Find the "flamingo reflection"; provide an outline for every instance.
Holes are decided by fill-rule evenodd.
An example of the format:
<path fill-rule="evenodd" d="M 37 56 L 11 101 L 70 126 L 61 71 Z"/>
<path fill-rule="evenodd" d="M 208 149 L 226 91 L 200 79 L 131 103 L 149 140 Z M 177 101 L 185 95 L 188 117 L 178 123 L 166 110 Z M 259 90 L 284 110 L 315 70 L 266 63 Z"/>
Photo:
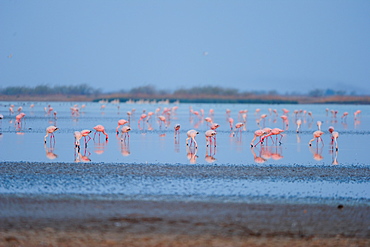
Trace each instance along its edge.
<path fill-rule="evenodd" d="M 95 142 L 94 145 L 94 152 L 99 155 L 103 154 L 105 151 L 105 149 L 108 143 L 108 141 L 104 141 L 106 142 Z"/>
<path fill-rule="evenodd" d="M 334 165 L 338 165 L 339 164 L 338 159 L 338 150 L 332 151 L 334 150 L 331 150 L 332 154 L 332 164 Z"/>
<path fill-rule="evenodd" d="M 321 146 L 320 148 L 317 144 L 316 148 L 314 148 L 311 146 L 309 146 L 309 149 L 310 151 L 313 155 L 314 160 L 319 161 L 323 159 L 324 157 L 323 158 L 322 153 L 323 147 Z"/>
<path fill-rule="evenodd" d="M 254 158 L 254 161 L 257 163 L 262 163 L 266 162 L 266 159 L 262 158 L 261 155 L 259 156 L 258 157 L 255 151 L 255 147 L 251 147 L 250 149 L 252 154 Z"/>
<path fill-rule="evenodd" d="M 54 146 L 47 147 L 45 143 L 44 145 L 44 148 L 46 153 L 46 157 L 51 160 L 55 159 L 59 156 L 58 155 L 54 153 Z"/>
<path fill-rule="evenodd" d="M 89 162 L 92 160 L 89 157 L 91 153 L 85 149 L 84 154 L 81 154 L 80 150 L 79 148 L 75 148 L 74 160 L 76 163 L 83 162 Z"/>
<path fill-rule="evenodd" d="M 209 163 L 212 163 L 216 161 L 216 158 L 214 156 L 216 153 L 216 148 L 211 146 L 208 148 L 206 148 L 206 150 L 205 161 Z"/>
<path fill-rule="evenodd" d="M 189 161 L 191 164 L 195 164 L 196 163 L 196 159 L 198 158 L 197 152 L 197 148 L 194 146 L 188 146 L 186 147 L 187 153 L 187 157 Z"/>
<path fill-rule="evenodd" d="M 123 156 L 129 156 L 130 154 L 130 150 L 129 141 L 127 140 L 122 141 L 121 139 L 120 146 L 120 151 Z"/>

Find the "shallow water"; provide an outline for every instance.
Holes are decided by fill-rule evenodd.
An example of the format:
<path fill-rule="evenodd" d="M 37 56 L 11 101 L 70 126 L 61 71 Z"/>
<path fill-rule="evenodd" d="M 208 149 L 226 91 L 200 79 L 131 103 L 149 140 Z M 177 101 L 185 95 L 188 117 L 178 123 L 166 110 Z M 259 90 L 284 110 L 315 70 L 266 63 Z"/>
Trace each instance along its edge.
<path fill-rule="evenodd" d="M 0 160 L 10 162 L 50 162 L 150 164 L 175 164 L 181 166 L 215 165 L 220 166 L 248 166 L 252 165 L 267 166 L 329 166 L 362 167 L 368 169 L 368 140 L 370 133 L 370 107 L 362 105 L 252 105 L 226 104 L 118 104 L 106 103 L 103 109 L 101 103 L 85 103 L 85 107 L 81 109 L 82 103 L 58 102 L 48 103 L 36 101 L 31 109 L 29 102 L 1 102 L 0 113 L 5 116 L 1 123 L 0 148 Z M 123 191 L 126 196 L 132 193 L 138 195 L 193 195 L 242 197 L 270 195 L 275 196 L 312 197 L 346 197 L 369 200 L 370 196 L 365 188 L 369 186 L 369 180 L 352 182 L 348 181 L 329 182 L 315 181 L 300 181 L 292 182 L 281 180 L 254 181 L 242 179 L 217 179 L 216 185 L 214 179 L 193 180 L 188 178 L 163 179 L 159 182 L 151 177 L 139 180 L 129 179 L 124 185 L 118 186 L 120 179 L 110 181 L 93 177 L 82 180 L 71 178 L 72 185 L 66 186 L 67 182 L 58 178 L 47 177 L 55 186 L 45 186 L 42 177 L 34 177 L 30 180 L 21 177 L 17 180 L 7 182 L 14 185 L 0 188 L 0 193 L 51 193 L 56 190 L 60 193 L 97 193 L 97 192 L 118 194 Z M 263 127 L 280 128 L 285 130 L 280 145 L 275 138 L 267 140 L 263 145 L 259 144 L 252 149 L 250 145 L 254 131 Z M 103 135 L 96 135 L 85 147 L 82 139 L 80 149 L 75 147 L 73 133 L 77 130 L 90 129 L 99 124 L 104 125 L 109 136 L 108 142 Z M 217 130 L 217 146 L 207 147 L 204 133 L 209 127 L 203 118 L 209 116 L 210 109 L 214 109 L 213 120 L 221 126 Z M 129 137 L 122 139 L 115 132 L 118 119 L 128 119 L 127 111 L 132 112 L 130 119 L 131 132 Z M 198 148 L 185 146 L 186 132 L 191 129 L 196 129 L 201 133 L 196 137 Z M 308 143 L 317 127 L 316 122 L 322 120 L 323 142 L 315 142 L 310 148 Z M 241 130 L 231 129 L 227 119 L 232 116 L 234 123 L 243 122 L 239 110 L 248 110 L 245 125 Z M 26 116 L 19 125 L 15 119 L 17 112 L 10 114 L 8 108 L 14 103 L 14 111 L 21 105 Z M 48 137 L 44 144 L 45 128 L 52 124 L 60 128 L 55 133 L 55 142 Z M 326 130 L 332 125 L 339 134 L 337 152 L 333 146 L 330 133 Z M 161 115 L 166 108 L 172 110 L 166 126 L 159 121 L 156 112 Z M 289 126 L 285 125 L 280 117 L 284 108 L 289 110 Z M 148 121 L 138 121 L 143 111 L 155 113 Z M 303 119 L 300 133 L 296 133 L 296 118 Z M 176 139 L 173 128 L 178 122 L 181 126 L 180 132 Z M 80 110 L 78 115 L 72 114 L 70 108 L 77 104 Z M 204 112 L 204 117 L 189 112 L 190 107 L 195 111 Z M 49 105 L 54 108 L 49 114 L 43 109 Z M 363 111 L 355 118 L 353 113 L 357 110 Z M 345 111 L 349 113 L 346 118 L 340 118 Z M 303 110 L 298 115 L 294 114 L 294 110 Z M 332 114 L 332 110 L 338 111 L 336 117 Z M 266 118 L 260 119 L 261 114 L 267 114 Z M 226 109 L 230 109 L 230 117 L 226 113 Z M 36 180 L 31 185 L 26 182 Z M 276 108 L 278 115 L 273 112 Z M 94 132 L 89 135 L 94 137 Z"/>

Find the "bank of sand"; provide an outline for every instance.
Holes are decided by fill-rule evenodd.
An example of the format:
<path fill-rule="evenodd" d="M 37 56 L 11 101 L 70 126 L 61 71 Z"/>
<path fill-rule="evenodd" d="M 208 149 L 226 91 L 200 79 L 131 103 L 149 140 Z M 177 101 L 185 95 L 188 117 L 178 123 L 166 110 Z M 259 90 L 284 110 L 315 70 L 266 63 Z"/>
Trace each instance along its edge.
<path fill-rule="evenodd" d="M 370 246 L 370 209 L 368 200 L 351 201 L 341 200 L 299 200 L 292 198 L 273 200 L 268 199 L 230 202 L 226 197 L 219 200 L 209 197 L 194 199 L 184 196 L 175 197 L 171 196 L 146 198 L 118 196 L 99 197 L 91 194 L 77 195 L 69 194 L 68 188 L 82 187 L 100 180 L 89 181 L 94 178 L 103 177 L 124 181 L 134 176 L 138 178 L 149 177 L 159 180 L 182 178 L 213 179 L 216 184 L 220 178 L 237 179 L 273 179 L 281 181 L 295 181 L 322 180 L 360 183 L 369 179 L 370 170 L 367 166 L 359 167 L 334 167 L 272 166 L 268 167 L 252 166 L 235 167 L 219 166 L 205 166 L 157 165 L 44 163 L 18 162 L 1 162 L 0 168 L 1 189 L 6 192 L 0 194 L 0 246 L 223 246 Z M 28 184 L 37 184 L 38 188 L 49 187 L 49 194 L 8 194 L 14 190 L 24 187 L 25 180 Z M 62 184 L 70 186 L 63 190 Z"/>
<path fill-rule="evenodd" d="M 75 199 L 50 199 L 22 198 L 14 196 L 0 196 L 1 211 L 0 216 L 0 246 L 370 246 L 370 208 L 366 206 L 315 204 L 253 203 L 186 202 L 176 201 L 136 201 L 114 200 Z"/>

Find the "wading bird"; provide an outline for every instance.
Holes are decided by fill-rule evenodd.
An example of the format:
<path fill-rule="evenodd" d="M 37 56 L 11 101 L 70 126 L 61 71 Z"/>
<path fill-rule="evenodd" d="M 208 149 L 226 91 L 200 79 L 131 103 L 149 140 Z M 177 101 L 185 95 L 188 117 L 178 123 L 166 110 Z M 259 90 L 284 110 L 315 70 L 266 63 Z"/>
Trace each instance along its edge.
<path fill-rule="evenodd" d="M 117 136 L 119 134 L 119 130 L 118 130 L 120 126 L 122 126 L 126 124 L 127 122 L 128 124 L 128 121 L 124 119 L 120 119 L 119 121 L 118 119 L 118 125 L 116 129 Z"/>
<path fill-rule="evenodd" d="M 319 138 L 322 142 L 322 140 L 321 136 L 322 136 L 324 132 L 319 130 L 318 130 L 314 132 L 313 135 L 313 139 L 310 140 L 308 144 L 309 144 L 310 147 L 312 144 L 312 140 L 313 142 L 316 138 L 318 143 Z"/>
<path fill-rule="evenodd" d="M 127 132 L 131 131 L 131 128 L 128 126 L 123 126 L 121 129 L 121 141 L 127 137 L 129 138 L 129 133 Z"/>
<path fill-rule="evenodd" d="M 262 130 L 257 130 L 254 132 L 254 136 L 250 144 L 252 148 L 253 147 L 257 145 L 261 142 L 262 142 L 262 136 L 266 135 L 264 134 L 266 133 Z M 257 137 L 260 137 L 260 141 L 258 142 L 256 142 L 258 143 L 254 145 L 254 141 L 255 141 Z"/>
<path fill-rule="evenodd" d="M 207 148 L 212 142 L 213 139 L 214 147 L 216 147 L 216 136 L 217 132 L 213 130 L 207 130 L 205 133 L 206 140 L 206 144 Z"/>
<path fill-rule="evenodd" d="M 55 126 L 50 126 L 46 128 L 46 135 L 44 137 L 44 143 L 46 143 L 46 139 L 49 134 L 50 134 L 50 142 L 52 138 L 53 140 L 54 138 L 54 143 L 55 141 L 54 132 L 59 129 Z"/>
<path fill-rule="evenodd" d="M 189 146 L 188 142 L 189 140 L 191 141 L 190 146 L 192 142 L 193 143 L 194 143 L 195 148 L 199 147 L 197 145 L 197 143 L 195 139 L 195 138 L 197 134 L 198 136 L 199 132 L 195 130 L 190 130 L 187 132 L 186 145 Z"/>
<path fill-rule="evenodd" d="M 81 134 L 84 138 L 85 149 L 87 147 L 87 143 L 91 140 L 91 137 L 88 135 L 93 131 L 86 129 L 84 130 L 83 131 L 82 129 Z M 88 140 L 85 139 L 88 137 Z"/>
<path fill-rule="evenodd" d="M 93 129 L 95 130 L 94 137 L 95 140 L 95 136 L 97 132 L 99 132 L 99 136 L 100 138 L 100 133 L 104 134 L 106 137 L 106 142 L 108 139 L 108 135 L 105 131 L 105 130 L 104 126 L 100 125 L 96 125 Z"/>

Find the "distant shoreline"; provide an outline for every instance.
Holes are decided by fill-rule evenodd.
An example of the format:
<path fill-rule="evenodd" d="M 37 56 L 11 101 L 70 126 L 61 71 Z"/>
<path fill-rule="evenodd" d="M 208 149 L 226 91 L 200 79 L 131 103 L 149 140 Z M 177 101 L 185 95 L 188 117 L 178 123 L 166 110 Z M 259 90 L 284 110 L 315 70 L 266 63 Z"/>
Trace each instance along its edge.
<path fill-rule="evenodd" d="M 320 97 L 298 96 L 266 95 L 233 96 L 203 95 L 171 95 L 173 94 L 160 95 L 138 94 L 139 95 L 122 94 L 118 94 L 102 94 L 93 96 L 79 95 L 30 95 L 0 95 L 0 101 L 49 101 L 53 102 L 57 101 L 78 102 L 97 102 L 101 101 L 110 102 L 119 100 L 120 103 L 141 101 L 148 102 L 159 102 L 157 101 L 172 103 L 176 102 L 183 103 L 225 103 L 248 104 L 364 104 L 370 104 L 370 96 L 330 96 Z"/>

